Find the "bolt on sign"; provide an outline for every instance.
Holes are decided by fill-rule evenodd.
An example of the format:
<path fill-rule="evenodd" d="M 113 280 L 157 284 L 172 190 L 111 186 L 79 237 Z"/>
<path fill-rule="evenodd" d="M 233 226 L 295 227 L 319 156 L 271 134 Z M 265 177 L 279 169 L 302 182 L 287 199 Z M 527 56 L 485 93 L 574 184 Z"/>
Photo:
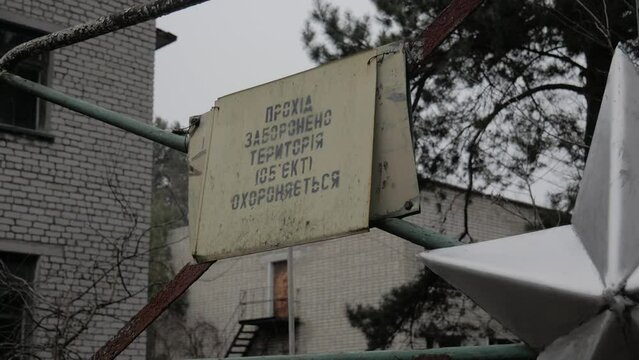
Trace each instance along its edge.
<path fill-rule="evenodd" d="M 402 44 L 394 44 L 320 66 L 314 69 L 229 95 L 217 100 L 212 110 L 199 117 L 199 125 L 192 131 L 189 147 L 189 215 L 192 252 L 197 261 L 207 261 L 296 245 L 343 236 L 367 230 L 370 221 L 390 216 L 402 216 L 419 211 L 418 190 L 409 122 L 404 52 Z"/>

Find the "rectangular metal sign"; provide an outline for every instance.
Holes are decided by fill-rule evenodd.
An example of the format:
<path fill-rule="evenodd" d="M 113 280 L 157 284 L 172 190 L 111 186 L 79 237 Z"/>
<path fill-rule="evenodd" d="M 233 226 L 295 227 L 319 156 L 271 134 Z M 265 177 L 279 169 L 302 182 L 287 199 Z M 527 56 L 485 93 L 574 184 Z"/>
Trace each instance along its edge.
<path fill-rule="evenodd" d="M 372 50 L 295 75 L 220 98 L 211 112 L 203 116 L 200 127 L 192 136 L 189 151 L 191 170 L 191 199 L 191 238 L 194 257 L 200 261 L 224 258 L 321 240 L 367 229 L 369 221 L 376 85 L 376 51 Z"/>

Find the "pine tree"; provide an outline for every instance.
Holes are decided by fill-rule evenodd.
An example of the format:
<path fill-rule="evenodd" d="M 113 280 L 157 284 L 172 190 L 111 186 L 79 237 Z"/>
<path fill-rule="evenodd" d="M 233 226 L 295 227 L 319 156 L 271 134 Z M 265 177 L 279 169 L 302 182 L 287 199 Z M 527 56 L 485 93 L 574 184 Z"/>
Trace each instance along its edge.
<path fill-rule="evenodd" d="M 552 205 L 565 211 L 572 210 L 600 106 L 613 53 L 619 43 L 637 38 L 639 8 L 632 0 L 511 0 L 507 1 L 487 1 L 473 14 L 431 55 L 426 65 L 412 68 L 409 75 L 417 159 L 422 176 L 438 180 L 464 183 L 471 189 L 497 191 L 518 188 L 532 195 L 531 186 L 542 178 L 558 186 L 549 195 Z M 317 0 L 303 32 L 303 41 L 310 57 L 319 64 L 397 40 L 415 40 L 421 32 L 448 4 L 450 0 L 372 0 L 377 10 L 375 15 L 376 31 L 370 17 L 357 17 L 321 0 Z M 423 271 L 412 281 L 386 293 L 378 305 L 347 305 L 347 315 L 352 325 L 360 329 L 366 337 L 369 349 L 388 348 L 399 334 L 428 341 L 428 335 L 452 333 L 467 337 L 471 325 L 462 321 L 455 323 L 444 321 L 458 302 L 458 296 L 427 271 Z M 625 48 L 638 56 L 639 48 L 635 45 Z"/>
<path fill-rule="evenodd" d="M 410 73 L 413 98 L 414 133 L 417 138 L 417 155 L 422 175 L 439 180 L 466 184 L 478 190 L 497 191 L 516 188 L 528 193 L 532 184 L 546 175 L 548 181 L 559 183 L 551 195 L 552 204 L 568 211 L 572 208 L 600 105 L 613 52 L 619 42 L 637 38 L 637 21 L 634 0 L 513 0 L 509 1 L 487 1 L 459 27 L 430 58 L 428 64 Z M 321 0 L 317 1 L 303 33 L 303 40 L 310 57 L 319 64 L 375 46 L 401 39 L 414 40 L 447 4 L 450 0 L 412 0 L 406 1 L 372 0 L 377 9 L 375 17 L 379 31 L 373 36 L 371 17 L 359 18 Z"/>

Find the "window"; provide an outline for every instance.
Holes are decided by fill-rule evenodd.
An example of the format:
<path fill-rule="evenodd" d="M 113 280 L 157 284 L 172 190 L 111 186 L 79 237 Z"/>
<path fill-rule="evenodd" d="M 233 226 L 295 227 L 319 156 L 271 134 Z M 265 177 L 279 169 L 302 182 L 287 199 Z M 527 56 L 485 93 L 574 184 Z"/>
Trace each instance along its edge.
<path fill-rule="evenodd" d="M 4 94 L 0 98 L 0 126 L 5 126 L 36 130 L 44 128 L 45 110 L 45 105 L 43 101 L 34 96 L 4 84 L 0 84 L 0 94 Z M 42 32 L 4 21 L 0 21 L 0 56 L 19 44 L 45 34 Z M 21 61 L 11 72 L 26 79 L 46 85 L 49 58 L 48 54 L 43 54 Z"/>
<path fill-rule="evenodd" d="M 27 339 L 28 325 L 27 307 L 29 304 L 31 292 L 30 287 L 34 279 L 36 266 L 37 256 L 6 252 L 0 252 L 0 358 L 10 358 L 15 354 L 20 352 L 19 348 L 24 345 Z"/>

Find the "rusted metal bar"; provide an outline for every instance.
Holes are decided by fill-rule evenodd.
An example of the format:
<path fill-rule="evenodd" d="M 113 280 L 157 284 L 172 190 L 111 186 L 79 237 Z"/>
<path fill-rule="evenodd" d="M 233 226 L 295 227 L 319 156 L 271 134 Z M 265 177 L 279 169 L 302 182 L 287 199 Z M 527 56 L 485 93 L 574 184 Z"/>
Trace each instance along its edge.
<path fill-rule="evenodd" d="M 125 349 L 159 316 L 197 280 L 207 271 L 214 262 L 214 261 L 195 264 L 189 264 L 183 267 L 181 271 L 154 296 L 147 305 L 142 308 L 118 333 L 92 356 L 91 360 L 109 360 L 113 359 Z"/>
<path fill-rule="evenodd" d="M 438 15 L 436 19 L 423 30 L 420 36 L 421 48 L 421 53 L 419 59 L 422 64 L 440 44 L 474 11 L 482 4 L 483 0 L 452 0 L 452 2 Z"/>
<path fill-rule="evenodd" d="M 19 61 L 46 52 L 93 38 L 156 18 L 203 2 L 208 0 L 157 0 L 146 4 L 142 4 L 130 7 L 121 12 L 112 14 L 89 22 L 71 27 L 39 37 L 21 44 L 7 52 L 0 60 L 0 69 L 9 69 Z"/>

